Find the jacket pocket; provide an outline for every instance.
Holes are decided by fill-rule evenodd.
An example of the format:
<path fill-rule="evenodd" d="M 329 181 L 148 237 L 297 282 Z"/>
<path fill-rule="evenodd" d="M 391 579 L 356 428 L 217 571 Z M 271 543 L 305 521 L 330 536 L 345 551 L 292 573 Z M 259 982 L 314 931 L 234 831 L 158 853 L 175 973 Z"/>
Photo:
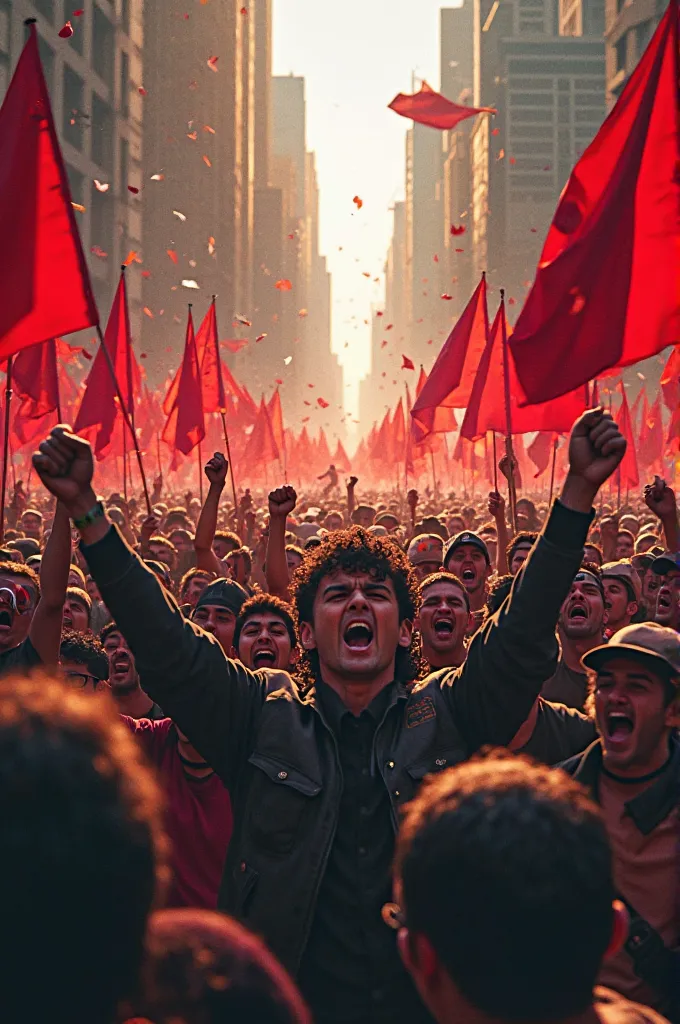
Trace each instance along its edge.
<path fill-rule="evenodd" d="M 426 757 L 412 764 L 407 766 L 406 771 L 415 784 L 420 783 L 426 775 L 439 772 L 460 762 L 461 759 L 459 751 L 454 751 L 449 750 L 441 752 L 433 752 Z"/>
<path fill-rule="evenodd" d="M 317 810 L 322 786 L 297 769 L 280 759 L 256 752 L 249 757 L 250 764 L 256 769 L 248 797 L 249 811 L 249 834 L 256 847 L 281 856 L 291 852 L 299 835 L 304 832 L 309 820 Z"/>
<path fill-rule="evenodd" d="M 235 916 L 242 918 L 246 916 L 248 910 L 258 877 L 258 873 L 243 860 L 235 868 L 233 873 L 234 885 L 234 907 L 233 909 Z"/>

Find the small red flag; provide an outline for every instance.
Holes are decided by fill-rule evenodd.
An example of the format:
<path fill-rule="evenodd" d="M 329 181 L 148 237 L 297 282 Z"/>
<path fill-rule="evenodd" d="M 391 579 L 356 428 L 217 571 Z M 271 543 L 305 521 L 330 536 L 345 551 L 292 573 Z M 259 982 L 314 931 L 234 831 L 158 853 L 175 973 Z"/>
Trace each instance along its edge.
<path fill-rule="evenodd" d="M 205 431 L 199 365 L 191 309 L 189 307 L 183 358 L 176 394 L 161 437 L 174 451 L 187 455 L 204 439 Z"/>
<path fill-rule="evenodd" d="M 414 364 L 410 358 L 405 355 L 402 355 L 402 369 L 414 370 L 415 368 Z"/>
<path fill-rule="evenodd" d="M 674 411 L 680 403 L 680 346 L 675 346 L 672 350 L 662 374 L 660 382 L 663 394 L 664 402 L 669 410 Z"/>
<path fill-rule="evenodd" d="M 67 176 L 57 138 L 48 94 L 40 61 L 35 25 L 31 25 L 30 34 L 19 60 L 0 111 L 0 145 L 3 151 L 0 166 L 0 236 L 8 250 L 0 280 L 0 358 L 5 358 L 25 347 L 98 324 L 99 320 L 72 205 Z"/>
<path fill-rule="evenodd" d="M 227 405 L 224 383 L 222 375 L 222 361 L 220 357 L 216 315 L 215 299 L 213 299 L 196 336 L 196 345 L 200 368 L 203 406 L 203 413 L 227 412 Z"/>
<path fill-rule="evenodd" d="M 560 200 L 544 246 L 535 281 L 515 327 L 511 347 L 521 386 L 528 401 L 541 402 L 562 395 L 609 369 L 620 368 L 650 356 L 680 340 L 680 147 L 678 91 L 679 2 L 671 0 L 665 15 L 610 115 L 575 167 Z"/>
<path fill-rule="evenodd" d="M 484 113 L 496 113 L 496 109 L 469 107 L 453 103 L 442 95 L 434 91 L 424 80 L 420 90 L 412 95 L 399 93 L 388 106 L 399 115 L 413 120 L 418 123 L 442 130 L 449 130 L 465 119 Z"/>
<path fill-rule="evenodd" d="M 21 350 L 14 359 L 12 370 L 12 384 L 17 396 L 21 401 L 19 412 L 24 419 L 37 419 L 59 409 L 59 389 L 57 371 L 56 348 L 55 340 L 51 339 L 38 345 L 34 345 Z"/>
<path fill-rule="evenodd" d="M 631 417 L 624 386 L 622 380 L 618 380 L 617 389 L 621 397 L 621 404 L 617 416 L 617 420 L 620 432 L 625 437 L 627 444 L 626 451 L 620 466 L 620 478 L 623 485 L 627 487 L 637 487 L 640 481 L 639 476 L 636 449 L 636 441 L 633 430 Z"/>
<path fill-rule="evenodd" d="M 526 450 L 529 457 L 536 467 L 535 479 L 541 476 L 550 465 L 557 435 L 551 431 L 539 431 L 534 439 Z"/>

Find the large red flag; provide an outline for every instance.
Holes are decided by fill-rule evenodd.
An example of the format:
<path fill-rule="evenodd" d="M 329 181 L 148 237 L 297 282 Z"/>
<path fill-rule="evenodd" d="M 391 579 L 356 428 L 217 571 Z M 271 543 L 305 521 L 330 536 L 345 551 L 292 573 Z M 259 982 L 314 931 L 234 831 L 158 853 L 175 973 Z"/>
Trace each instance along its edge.
<path fill-rule="evenodd" d="M 14 390 L 21 401 L 19 412 L 24 419 L 38 419 L 60 408 L 55 339 L 50 339 L 42 343 L 22 349 L 13 360 L 12 373 L 12 382 Z"/>
<path fill-rule="evenodd" d="M 617 416 L 617 420 L 620 431 L 626 439 L 627 445 L 626 452 L 620 466 L 620 479 L 622 484 L 627 487 L 637 487 L 639 483 L 639 476 L 636 449 L 636 441 L 633 430 L 629 407 L 623 382 L 619 380 L 616 389 L 621 396 L 621 404 Z"/>
<path fill-rule="evenodd" d="M 6 254 L 0 279 L 0 358 L 4 358 L 26 347 L 97 324 L 99 320 L 72 205 L 68 182 L 57 138 L 48 94 L 40 60 L 35 25 L 31 25 L 30 34 L 16 68 L 0 111 L 0 234 Z"/>
<path fill-rule="evenodd" d="M 576 166 L 563 193 L 543 249 L 535 281 L 515 327 L 511 347 L 522 389 L 529 401 L 540 402 L 562 395 L 610 368 L 622 367 L 651 356 L 680 339 L 680 145 L 678 89 L 679 0 L 671 0 L 666 14 L 608 118 Z"/>
<path fill-rule="evenodd" d="M 117 418 L 120 414 L 118 397 L 105 353 L 100 346 L 86 381 L 86 386 L 73 429 L 86 435 L 93 442 L 96 459 L 103 459 L 110 445 Z M 105 331 L 104 342 L 114 368 L 119 388 L 129 416 L 134 419 L 134 396 L 140 393 L 141 380 L 138 367 L 132 351 L 131 337 L 125 278 L 125 273 L 121 272 L 119 283 Z"/>
<path fill-rule="evenodd" d="M 475 108 L 454 103 L 432 89 L 424 80 L 420 90 L 413 94 L 399 93 L 387 107 L 402 116 L 424 125 L 441 130 L 450 130 L 463 120 L 484 113 L 496 113 L 495 108 Z"/>
<path fill-rule="evenodd" d="M 199 364 L 197 355 L 191 307 L 189 306 L 184 352 L 179 383 L 175 399 L 163 431 L 162 438 L 174 451 L 187 455 L 203 440 L 205 433 Z"/>
<path fill-rule="evenodd" d="M 201 374 L 203 409 L 204 413 L 227 412 L 227 405 L 224 384 L 222 376 L 222 362 L 219 351 L 219 342 L 217 330 L 215 299 L 213 299 L 196 336 L 196 344 Z"/>
<path fill-rule="evenodd" d="M 453 408 L 465 408 L 470 397 L 479 363 L 486 346 L 489 334 L 486 279 L 484 274 L 469 302 L 445 343 L 411 410 L 412 428 L 416 442 L 420 443 L 431 433 L 449 432 L 455 429 L 456 423 Z"/>

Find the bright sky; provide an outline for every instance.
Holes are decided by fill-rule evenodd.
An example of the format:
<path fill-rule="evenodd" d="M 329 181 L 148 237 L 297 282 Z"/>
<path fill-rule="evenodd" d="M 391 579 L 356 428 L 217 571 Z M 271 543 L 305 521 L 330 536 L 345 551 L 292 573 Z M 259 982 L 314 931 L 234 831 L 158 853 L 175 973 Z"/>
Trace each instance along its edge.
<path fill-rule="evenodd" d="M 410 123 L 386 108 L 398 91 L 411 92 L 411 72 L 439 87 L 439 11 L 442 6 L 459 6 L 457 0 L 331 0 L 274 0 L 273 69 L 276 76 L 292 72 L 306 78 L 307 120 L 307 147 L 316 151 L 320 193 L 321 250 L 329 259 L 333 291 L 333 346 L 345 366 L 346 406 L 355 409 L 357 381 L 368 370 L 370 345 L 370 304 L 382 304 L 384 293 L 382 272 L 391 233 L 391 203 L 403 197 L 405 133 Z M 352 201 L 356 194 L 363 200 L 363 208 L 358 212 Z M 372 283 L 380 275 L 380 284 Z"/>

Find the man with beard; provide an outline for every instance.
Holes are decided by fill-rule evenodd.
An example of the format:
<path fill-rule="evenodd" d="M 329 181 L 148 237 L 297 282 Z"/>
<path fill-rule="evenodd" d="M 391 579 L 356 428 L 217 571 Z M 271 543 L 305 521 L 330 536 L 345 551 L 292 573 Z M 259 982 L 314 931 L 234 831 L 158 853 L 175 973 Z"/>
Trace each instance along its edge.
<path fill-rule="evenodd" d="M 232 656 L 238 658 L 246 667 L 254 670 L 273 669 L 293 671 L 299 656 L 295 624 L 290 606 L 279 598 L 268 594 L 259 594 L 245 602 L 236 621 L 233 639 Z"/>
<path fill-rule="evenodd" d="M 446 546 L 444 554 L 444 569 L 452 573 L 461 580 L 468 594 L 471 617 L 469 632 L 474 632 L 483 621 L 487 589 L 487 582 L 492 572 L 490 556 L 485 543 L 479 535 L 470 531 L 465 531 L 456 535 Z"/>
<path fill-rule="evenodd" d="M 226 654 L 230 654 L 233 644 L 234 633 L 237 617 L 249 596 L 242 586 L 234 580 L 225 578 L 213 581 L 202 592 L 191 615 L 191 620 L 201 626 L 202 629 L 214 636 Z"/>
<path fill-rule="evenodd" d="M 159 720 L 165 717 L 162 710 L 141 688 L 139 675 L 137 671 L 135 659 L 120 630 L 115 623 L 109 623 L 101 632 L 100 639 L 109 661 L 109 675 L 108 682 L 119 713 L 133 719 L 147 718 L 153 720 Z"/>
<path fill-rule="evenodd" d="M 641 587 L 638 574 L 630 561 L 623 560 L 618 562 L 606 563 L 602 566 L 601 576 L 605 595 L 605 607 L 607 615 L 607 634 L 610 636 L 629 625 L 638 611 L 641 603 Z"/>
<path fill-rule="evenodd" d="M 285 673 L 252 672 L 227 658 L 214 639 L 187 619 L 108 521 L 92 489 L 93 463 L 90 445 L 60 426 L 42 444 L 33 464 L 48 489 L 65 501 L 81 533 L 83 554 L 106 602 L 135 653 L 145 684 L 228 787 L 234 804 L 234 834 L 227 858 L 220 904 L 256 930 L 299 980 L 318 1024 L 417 1024 L 428 1019 L 398 958 L 394 935 L 385 927 L 380 910 L 389 895 L 395 831 L 402 805 L 414 796 L 423 777 L 466 758 L 484 744 L 503 745 L 517 732 L 558 660 L 555 630 L 560 608 L 580 563 L 598 489 L 619 465 L 627 444 L 609 415 L 598 409 L 585 413 L 574 425 L 569 443 L 569 468 L 561 493 L 506 605 L 473 638 L 463 667 L 441 670 L 416 685 L 410 645 L 418 598 L 416 582 L 404 553 L 392 542 L 355 528 L 333 534 L 306 557 L 295 578 L 295 606 L 304 658 L 299 684 Z"/>
<path fill-rule="evenodd" d="M 568 595 L 561 608 L 558 624 L 558 632 L 561 648 L 561 654 L 556 673 L 545 682 L 541 692 L 546 699 L 572 708 L 583 709 L 587 695 L 587 678 L 582 669 L 581 658 L 588 651 L 602 644 L 606 616 L 603 583 L 593 571 L 583 568 L 577 572 Z"/>
<path fill-rule="evenodd" d="M 566 771 L 588 788 L 601 805 L 613 849 L 615 883 L 631 917 L 631 928 L 624 949 L 603 967 L 599 981 L 628 997 L 655 1007 L 675 1021 L 680 1020 L 680 952 L 678 948 L 680 921 L 678 854 L 680 835 L 677 798 L 680 791 L 680 745 L 677 728 L 680 718 L 680 638 L 675 630 L 651 622 L 626 627 L 614 635 L 607 645 L 594 648 L 583 656 L 600 738 L 580 756 L 563 764 Z"/>
<path fill-rule="evenodd" d="M 669 627 L 675 630 L 680 630 L 680 553 L 667 553 L 653 560 L 651 571 L 658 580 L 658 589 L 656 595 L 656 607 L 654 615 L 655 621 L 661 625 Z"/>
<path fill-rule="evenodd" d="M 448 667 L 458 667 L 464 663 L 467 653 L 465 637 L 470 627 L 470 614 L 468 594 L 462 582 L 452 573 L 441 571 L 426 577 L 420 585 L 420 610 L 414 627 L 420 632 L 422 645 L 421 655 L 432 670 Z"/>

